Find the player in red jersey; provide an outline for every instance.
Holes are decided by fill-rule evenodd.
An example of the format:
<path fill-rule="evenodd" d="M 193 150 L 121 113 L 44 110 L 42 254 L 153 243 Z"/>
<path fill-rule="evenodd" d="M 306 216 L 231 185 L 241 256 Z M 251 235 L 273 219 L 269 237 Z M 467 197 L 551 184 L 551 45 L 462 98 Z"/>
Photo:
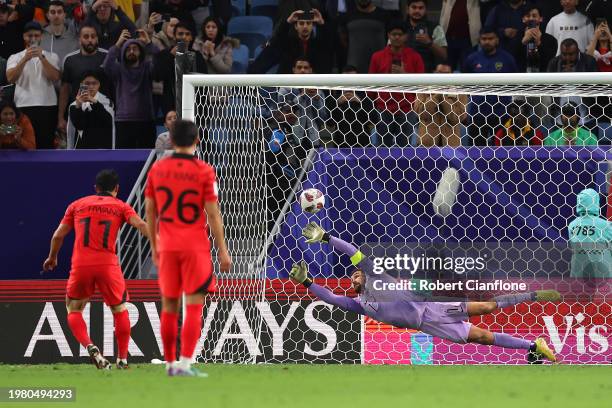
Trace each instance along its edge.
<path fill-rule="evenodd" d="M 228 272 L 231 266 L 231 259 L 225 243 L 222 219 L 218 204 L 217 188 L 214 168 L 194 156 L 198 140 L 198 131 L 193 122 L 181 120 L 174 122 L 171 140 L 175 148 L 174 154 L 155 163 L 149 171 L 145 195 L 147 223 L 154 259 L 159 271 L 159 282 L 162 298 L 161 333 L 168 375 L 191 376 L 207 376 L 191 366 L 192 357 L 201 333 L 202 312 L 206 294 L 216 290 L 216 282 L 213 270 L 208 231 L 208 224 L 217 248 L 221 271 Z M 178 328 L 179 297 L 185 293 L 185 313 L 181 334 L 180 361 L 176 361 L 176 344 Z"/>
<path fill-rule="evenodd" d="M 42 266 L 46 272 L 55 268 L 57 264 L 57 256 L 66 235 L 74 228 L 75 238 L 70 275 L 67 284 L 66 302 L 68 314 L 68 324 L 74 336 L 87 350 L 93 362 L 99 369 L 112 367 L 109 362 L 91 340 L 87 332 L 86 324 L 82 316 L 82 312 L 97 286 L 105 302 L 113 313 L 118 349 L 117 368 L 122 369 L 128 368 L 127 359 L 131 328 L 128 312 L 124 303 L 128 298 L 125 281 L 116 254 L 116 238 L 121 227 L 126 222 L 139 230 L 143 235 L 147 236 L 146 223 L 139 217 L 131 206 L 116 197 L 119 189 L 118 174 L 113 170 L 102 170 L 97 174 L 95 189 L 97 194 L 84 197 L 75 201 L 68 206 L 64 217 L 52 237 L 49 255 Z"/>

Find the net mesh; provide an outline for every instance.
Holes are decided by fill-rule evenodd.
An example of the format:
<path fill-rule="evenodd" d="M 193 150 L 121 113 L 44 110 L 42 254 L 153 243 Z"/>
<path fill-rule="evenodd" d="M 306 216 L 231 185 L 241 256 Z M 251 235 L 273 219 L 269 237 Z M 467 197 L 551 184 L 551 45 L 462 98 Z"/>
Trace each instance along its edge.
<path fill-rule="evenodd" d="M 485 248 L 495 261 L 481 277 L 529 282 L 529 289 L 556 288 L 564 293 L 564 300 L 556 303 L 530 302 L 469 320 L 480 327 L 529 339 L 543 336 L 566 363 L 609 363 L 610 297 L 610 242 L 604 245 L 602 264 L 585 272 L 572 265 L 568 226 L 576 217 L 577 193 L 592 187 L 602 199 L 596 210 L 605 215 L 612 166 L 609 85 L 571 85 L 335 87 L 312 88 L 212 86 L 195 88 L 194 118 L 202 133 L 200 156 L 216 168 L 228 244 L 235 265 L 231 274 L 219 274 L 219 292 L 208 300 L 200 359 L 207 362 L 314 362 L 407 364 L 526 363 L 524 351 L 469 344 L 457 344 L 410 329 L 398 329 L 318 302 L 286 279 L 292 263 L 305 260 L 316 280 L 339 294 L 355 296 L 350 287 L 351 260 L 325 245 L 306 245 L 300 231 L 309 222 L 316 221 L 333 234 L 366 250 L 379 246 L 401 245 L 439 254 L 451 251 L 446 244 Z M 319 188 L 326 196 L 326 208 L 313 216 L 303 213 L 295 198 L 304 188 Z M 455 169 L 459 189 L 445 209 L 432 203 L 446 169 Z"/>

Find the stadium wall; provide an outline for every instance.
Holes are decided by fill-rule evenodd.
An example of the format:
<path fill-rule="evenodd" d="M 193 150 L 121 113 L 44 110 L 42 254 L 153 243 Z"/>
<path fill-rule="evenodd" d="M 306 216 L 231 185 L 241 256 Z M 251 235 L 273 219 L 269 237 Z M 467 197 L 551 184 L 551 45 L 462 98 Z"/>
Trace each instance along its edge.
<path fill-rule="evenodd" d="M 120 178 L 119 198 L 126 200 L 149 154 L 150 150 L 41 151 L 29 152 L 13 151 L 0 151 L 0 170 L 3 193 L 0 202 L 0 211 L 3 215 L 0 244 L 0 279 L 43 279 L 47 276 L 41 276 L 42 264 L 48 253 L 51 236 L 61 219 L 68 204 L 77 198 L 94 193 L 95 176 L 100 169 L 113 168 L 118 171 Z M 64 243 L 56 270 L 49 275 L 55 279 L 68 277 L 73 241 L 72 233 Z"/>
<path fill-rule="evenodd" d="M 200 345 L 206 358 L 215 358 L 238 346 L 256 362 L 279 363 L 410 364 L 525 364 L 524 352 L 479 345 L 458 345 L 409 329 L 399 329 L 368 319 L 364 319 L 354 314 L 346 314 L 309 296 L 305 289 L 283 279 L 267 280 L 265 302 L 252 293 L 237 293 L 233 290 L 221 290 L 214 302 L 208 304 L 204 314 L 204 334 Z M 30 364 L 64 362 L 81 363 L 88 361 L 85 351 L 74 340 L 67 327 L 64 297 L 65 280 L 29 281 L 0 281 L 0 316 L 2 339 L 0 350 L 0 362 L 7 364 Z M 544 335 L 565 363 L 606 364 L 612 360 L 612 304 L 601 301 L 589 301 L 558 304 L 533 302 L 502 310 L 491 315 L 471 319 L 472 323 L 497 331 L 532 338 Z M 155 280 L 127 280 L 130 297 L 128 308 L 133 326 L 130 347 L 130 360 L 134 362 L 148 362 L 155 358 L 163 359 L 159 326 L 160 296 Z M 113 320 L 109 309 L 103 306 L 97 295 L 84 313 L 92 338 L 107 356 L 114 356 Z M 317 279 L 318 283 L 328 285 L 335 293 L 353 296 L 348 279 Z M 255 335 L 257 319 L 247 319 L 244 310 L 254 305 L 259 313 L 266 314 L 261 337 Z M 221 281 L 219 288 L 249 288 L 247 282 Z M 210 329 L 213 318 L 223 330 L 218 332 Z M 231 307 L 221 307 L 220 302 L 225 302 Z"/>

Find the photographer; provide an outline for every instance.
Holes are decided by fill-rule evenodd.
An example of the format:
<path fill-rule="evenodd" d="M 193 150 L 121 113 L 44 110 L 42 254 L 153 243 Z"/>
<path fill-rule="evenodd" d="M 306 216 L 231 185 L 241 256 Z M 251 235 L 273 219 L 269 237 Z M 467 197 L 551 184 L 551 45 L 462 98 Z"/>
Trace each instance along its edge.
<path fill-rule="evenodd" d="M 520 72 L 547 72 L 548 63 L 556 56 L 556 51 L 558 47 L 557 41 L 553 36 L 542 31 L 541 26 L 543 19 L 542 13 L 538 7 L 534 6 L 528 6 L 523 17 L 523 22 L 525 25 L 525 31 L 519 49 L 513 53 L 515 55 L 518 68 Z"/>
<path fill-rule="evenodd" d="M 19 111 L 13 102 L 3 101 L 0 104 L 0 149 L 16 149 L 31 150 L 36 148 L 35 134 L 31 123 L 28 117 Z"/>
<path fill-rule="evenodd" d="M 75 101 L 69 106 L 68 138 L 68 148 L 83 149 L 109 149 L 114 148 L 114 111 L 112 103 L 108 97 L 99 92 L 100 88 L 101 72 L 92 71 L 84 74 Z"/>

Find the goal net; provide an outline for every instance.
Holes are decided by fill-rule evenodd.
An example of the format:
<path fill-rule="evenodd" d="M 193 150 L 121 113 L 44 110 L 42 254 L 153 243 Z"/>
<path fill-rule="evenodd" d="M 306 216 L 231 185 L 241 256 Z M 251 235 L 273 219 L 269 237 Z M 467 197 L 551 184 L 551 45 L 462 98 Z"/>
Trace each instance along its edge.
<path fill-rule="evenodd" d="M 235 265 L 229 274 L 218 274 L 219 290 L 207 304 L 198 360 L 208 362 L 265 363 L 468 364 L 526 364 L 525 351 L 470 344 L 456 344 L 413 329 L 401 329 L 333 307 L 310 296 L 306 290 L 287 279 L 293 263 L 305 260 L 315 281 L 342 295 L 357 296 L 351 287 L 352 260 L 325 244 L 306 244 L 301 229 L 312 220 L 334 235 L 357 246 L 391 276 L 416 284 L 417 294 L 431 300 L 485 300 L 500 294 L 541 289 L 557 289 L 563 296 L 560 302 L 528 302 L 469 320 L 479 327 L 528 339 L 544 337 L 564 363 L 608 363 L 612 360 L 611 259 L 610 224 L 605 224 L 612 170 L 611 75 L 591 74 L 445 75 L 346 75 L 184 76 L 182 117 L 193 119 L 201 130 L 200 156 L 216 168 L 228 244 Z M 305 188 L 317 188 L 326 195 L 326 208 L 315 214 L 303 213 L 296 197 Z M 437 283 L 456 283 L 450 289 Z"/>

